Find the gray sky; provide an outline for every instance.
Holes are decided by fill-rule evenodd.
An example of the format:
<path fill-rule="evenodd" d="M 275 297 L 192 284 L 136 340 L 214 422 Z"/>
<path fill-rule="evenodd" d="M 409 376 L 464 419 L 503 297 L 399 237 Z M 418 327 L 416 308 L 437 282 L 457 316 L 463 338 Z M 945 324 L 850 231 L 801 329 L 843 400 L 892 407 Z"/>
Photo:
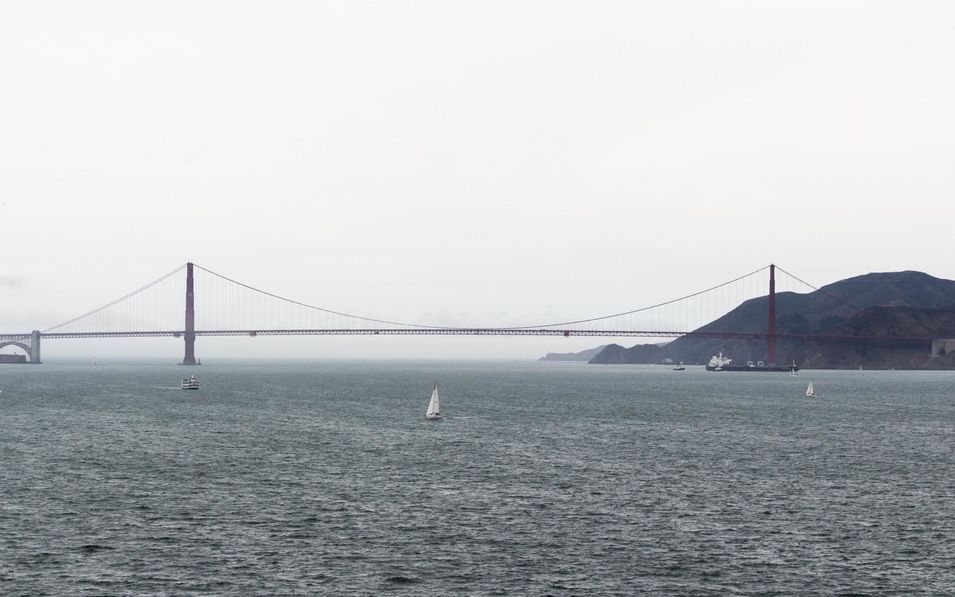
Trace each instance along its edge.
<path fill-rule="evenodd" d="M 955 3 L 944 1 L 667 1 L 652 2 L 6 2 L 0 22 L 0 220 L 7 241 L 0 267 L 0 331 L 44 328 L 113 299 L 189 260 L 277 293 L 335 309 L 401 320 L 507 325 L 592 316 L 650 304 L 713 285 L 774 261 L 819 285 L 870 271 L 916 269 L 955 279 L 951 242 L 955 210 Z M 199 340 L 198 355 L 254 356 L 270 350 L 295 356 L 535 357 L 549 350 L 576 350 L 600 343 L 591 339 L 359 338 L 256 339 Z M 128 344 L 104 342 L 48 344 L 47 356 L 118 352 L 179 356 L 179 342 L 156 340 Z"/>

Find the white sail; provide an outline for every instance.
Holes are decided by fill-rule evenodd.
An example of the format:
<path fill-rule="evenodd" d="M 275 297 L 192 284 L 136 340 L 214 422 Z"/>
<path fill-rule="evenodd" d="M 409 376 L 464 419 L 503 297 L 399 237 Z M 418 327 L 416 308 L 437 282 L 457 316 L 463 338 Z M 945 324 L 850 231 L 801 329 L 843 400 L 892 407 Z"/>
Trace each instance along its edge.
<path fill-rule="evenodd" d="M 436 383 L 435 383 L 431 397 L 426 414 L 426 418 L 436 418 L 440 416 L 440 409 L 439 394 L 438 389 Z"/>
<path fill-rule="evenodd" d="M 813 384 L 811 383 L 810 382 L 806 390 L 806 397 L 810 397 L 814 396 L 814 391 Z"/>

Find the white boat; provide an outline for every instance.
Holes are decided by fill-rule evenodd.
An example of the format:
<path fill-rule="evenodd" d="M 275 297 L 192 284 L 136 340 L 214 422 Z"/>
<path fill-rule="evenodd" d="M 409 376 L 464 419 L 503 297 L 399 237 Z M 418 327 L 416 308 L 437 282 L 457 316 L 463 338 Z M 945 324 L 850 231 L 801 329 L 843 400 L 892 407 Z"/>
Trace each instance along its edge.
<path fill-rule="evenodd" d="M 675 371 L 683 371 L 686 369 L 683 362 L 681 361 L 680 361 L 677 366 L 673 367 L 674 372 Z"/>
<path fill-rule="evenodd" d="M 815 396 L 813 384 L 809 383 L 807 388 L 806 391 L 806 396 L 809 397 L 813 397 Z"/>
<path fill-rule="evenodd" d="M 195 390 L 199 389 L 199 379 L 195 375 L 191 375 L 191 376 L 187 378 L 183 378 L 181 384 L 181 389 L 186 390 Z"/>
<path fill-rule="evenodd" d="M 435 382 L 430 400 L 426 414 L 426 419 L 440 419 L 441 417 L 440 411 L 439 394 L 436 382 Z"/>
<path fill-rule="evenodd" d="M 724 357 L 723 353 L 720 351 L 718 355 L 712 356 L 705 368 L 708 371 L 723 371 L 725 366 L 729 366 L 732 362 L 731 358 Z"/>

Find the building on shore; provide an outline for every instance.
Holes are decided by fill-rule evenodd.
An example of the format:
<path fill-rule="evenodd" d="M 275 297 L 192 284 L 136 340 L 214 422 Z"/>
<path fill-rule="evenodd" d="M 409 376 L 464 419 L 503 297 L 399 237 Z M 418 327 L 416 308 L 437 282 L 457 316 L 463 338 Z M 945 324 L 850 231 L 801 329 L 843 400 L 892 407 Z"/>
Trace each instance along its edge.
<path fill-rule="evenodd" d="M 932 351 L 931 353 L 932 357 L 941 357 L 952 352 L 955 352 L 955 339 L 951 338 L 933 338 L 932 345 Z"/>

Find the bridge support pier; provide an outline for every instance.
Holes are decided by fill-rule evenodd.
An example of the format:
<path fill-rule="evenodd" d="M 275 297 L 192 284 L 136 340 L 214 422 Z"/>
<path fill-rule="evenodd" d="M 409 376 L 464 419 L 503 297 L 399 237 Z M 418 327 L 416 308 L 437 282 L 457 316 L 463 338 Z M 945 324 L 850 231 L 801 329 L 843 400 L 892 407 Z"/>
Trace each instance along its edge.
<path fill-rule="evenodd" d="M 185 331 L 184 335 L 185 349 L 184 359 L 181 365 L 197 365 L 194 348 L 195 344 L 195 324 L 194 301 L 194 264 L 190 262 L 187 265 L 186 298 L 185 321 Z"/>
<path fill-rule="evenodd" d="M 776 343 L 777 339 L 776 320 L 776 303 L 775 280 L 775 264 L 770 264 L 770 281 L 768 303 L 768 333 L 767 337 L 768 351 L 768 363 L 771 367 L 776 365 Z"/>
<path fill-rule="evenodd" d="M 41 343 L 41 333 L 38 329 L 31 332 L 31 339 L 29 355 L 31 363 L 36 364 L 41 363 L 41 349 L 40 351 Z"/>

